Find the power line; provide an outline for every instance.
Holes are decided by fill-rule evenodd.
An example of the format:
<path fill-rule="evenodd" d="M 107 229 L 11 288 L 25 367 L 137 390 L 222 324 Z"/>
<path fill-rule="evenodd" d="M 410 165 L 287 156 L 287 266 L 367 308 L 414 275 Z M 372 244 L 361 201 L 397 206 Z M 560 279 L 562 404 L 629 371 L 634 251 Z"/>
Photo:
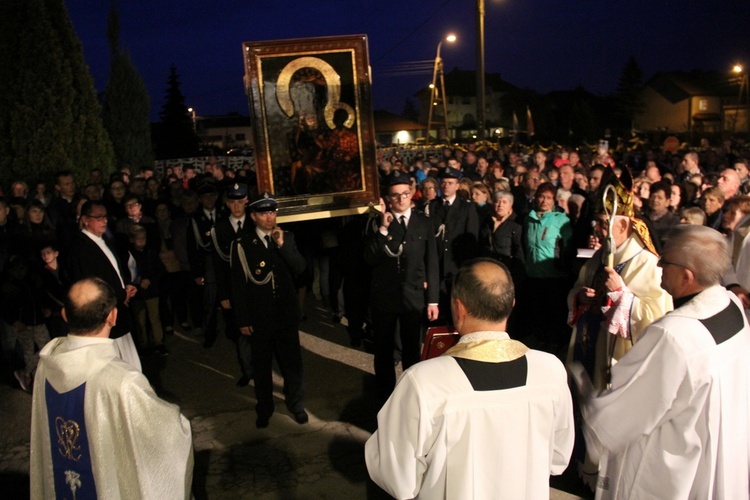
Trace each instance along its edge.
<path fill-rule="evenodd" d="M 401 45 L 408 39 L 427 24 L 434 17 L 446 6 L 454 0 L 445 0 L 442 4 L 438 6 L 436 10 L 431 14 L 421 23 L 415 27 L 403 37 L 403 38 L 390 48 L 388 49 L 373 62 L 376 63 L 380 61 Z"/>
<path fill-rule="evenodd" d="M 395 64 L 388 67 L 381 73 L 377 73 L 379 77 L 388 77 L 409 76 L 425 74 L 431 73 L 433 69 L 434 60 L 419 60 L 417 61 L 408 61 Z"/>

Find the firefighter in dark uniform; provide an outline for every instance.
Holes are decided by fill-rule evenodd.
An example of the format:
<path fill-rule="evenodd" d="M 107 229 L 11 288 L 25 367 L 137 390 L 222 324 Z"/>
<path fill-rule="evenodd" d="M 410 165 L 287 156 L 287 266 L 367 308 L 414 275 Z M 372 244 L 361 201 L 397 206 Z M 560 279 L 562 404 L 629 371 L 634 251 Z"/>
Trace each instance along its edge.
<path fill-rule="evenodd" d="M 233 306 L 240 332 L 246 338 L 250 339 L 252 346 L 252 363 L 255 381 L 257 428 L 267 427 L 274 410 L 272 374 L 272 362 L 275 354 L 284 380 L 284 392 L 288 409 L 297 423 L 304 424 L 309 420 L 304 407 L 303 370 L 298 328 L 298 324 L 301 316 L 294 276 L 304 271 L 306 262 L 296 246 L 293 233 L 284 231 L 276 225 L 276 202 L 267 192 L 248 205 L 255 228 L 248 233 L 244 233 L 233 241 L 230 253 Z"/>
<path fill-rule="evenodd" d="M 246 213 L 248 198 L 247 186 L 243 184 L 234 184 L 225 193 L 227 207 L 229 211 L 229 217 L 220 217 L 211 230 L 212 257 L 216 282 L 216 299 L 220 305 L 225 325 L 225 334 L 236 346 L 238 360 L 242 374 L 237 382 L 237 386 L 245 388 L 253 377 L 251 358 L 251 342 L 240 333 L 235 318 L 231 286 L 230 251 L 233 241 L 242 235 L 254 233 L 254 227 Z"/>
<path fill-rule="evenodd" d="M 417 363 L 420 357 L 420 345 L 421 327 L 424 318 L 432 322 L 438 318 L 439 279 L 437 249 L 433 224 L 429 217 L 411 208 L 412 193 L 409 175 L 397 170 L 386 176 L 388 210 L 382 199 L 380 226 L 367 237 L 364 252 L 364 259 L 372 268 L 372 285 L 370 299 L 375 340 L 374 366 L 378 391 L 382 403 L 386 401 L 394 389 L 396 382 L 393 360 L 395 344 L 394 333 L 398 327 L 402 350 L 401 359 L 404 370 Z"/>
<path fill-rule="evenodd" d="M 442 197 L 434 199 L 430 204 L 429 212 L 435 228 L 438 247 L 438 255 L 440 266 L 440 309 L 441 319 L 450 321 L 450 294 L 453 277 L 463 262 L 477 256 L 478 247 L 479 222 L 476 208 L 472 202 L 458 195 L 459 185 L 459 180 L 462 176 L 461 171 L 448 167 L 441 176 L 441 185 Z"/>
<path fill-rule="evenodd" d="M 213 346 L 217 337 L 217 316 L 219 305 L 217 298 L 217 288 L 213 257 L 213 245 L 210 231 L 219 219 L 219 211 L 216 207 L 217 197 L 217 190 L 215 184 L 211 182 L 205 182 L 197 188 L 201 208 L 189 216 L 190 220 L 186 233 L 188 259 L 190 264 L 190 272 L 195 283 L 202 288 L 203 293 L 202 310 L 202 326 L 204 338 L 204 347 L 209 348 Z"/>

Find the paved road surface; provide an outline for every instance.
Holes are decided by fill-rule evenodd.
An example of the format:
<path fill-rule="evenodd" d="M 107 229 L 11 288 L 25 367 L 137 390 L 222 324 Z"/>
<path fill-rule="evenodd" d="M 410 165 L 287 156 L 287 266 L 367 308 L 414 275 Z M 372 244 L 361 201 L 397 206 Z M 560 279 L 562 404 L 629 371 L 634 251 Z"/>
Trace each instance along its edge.
<path fill-rule="evenodd" d="M 295 423 L 283 404 L 280 379 L 276 379 L 276 410 L 268 429 L 256 430 L 252 386 L 240 389 L 234 385 L 239 373 L 232 345 L 223 337 L 210 350 L 202 349 L 202 338 L 195 334 L 178 332 L 166 339 L 171 356 L 163 359 L 152 356 L 144 358 L 144 371 L 160 396 L 179 405 L 192 424 L 195 451 L 194 494 L 197 499 L 324 499 L 391 498 L 369 480 L 364 463 L 363 444 L 375 429 L 377 409 L 371 355 L 349 347 L 345 327 L 332 323 L 330 314 L 311 295 L 306 308 L 307 320 L 300 325 L 310 423 L 302 426 Z M 17 389 L 15 381 L 7 380 L 0 387 L 0 490 L 3 498 L 28 498 L 28 451 L 31 396 Z M 560 499 L 580 498 L 581 490 L 575 478 L 562 477 L 553 483 L 558 489 L 551 489 L 551 498 Z"/>

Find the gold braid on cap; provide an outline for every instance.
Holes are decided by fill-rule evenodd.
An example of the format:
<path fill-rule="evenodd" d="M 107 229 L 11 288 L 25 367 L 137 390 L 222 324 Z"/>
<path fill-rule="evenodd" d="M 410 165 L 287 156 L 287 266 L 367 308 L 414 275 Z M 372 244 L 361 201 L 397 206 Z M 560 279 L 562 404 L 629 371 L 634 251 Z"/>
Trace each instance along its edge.
<path fill-rule="evenodd" d="M 613 215 L 619 215 L 627 217 L 631 220 L 632 226 L 635 232 L 641 240 L 647 250 L 657 256 L 659 256 L 653 244 L 648 227 L 645 222 L 635 216 L 633 201 L 633 178 L 628 168 L 624 166 L 621 168 L 622 173 L 619 179 L 611 166 L 606 166 L 603 174 L 601 183 L 597 192 L 595 211 L 596 214 L 605 214 L 612 213 L 613 206 L 611 196 L 607 197 L 606 203 L 603 199 L 604 190 L 610 185 L 614 187 L 617 198 L 617 212 Z"/>

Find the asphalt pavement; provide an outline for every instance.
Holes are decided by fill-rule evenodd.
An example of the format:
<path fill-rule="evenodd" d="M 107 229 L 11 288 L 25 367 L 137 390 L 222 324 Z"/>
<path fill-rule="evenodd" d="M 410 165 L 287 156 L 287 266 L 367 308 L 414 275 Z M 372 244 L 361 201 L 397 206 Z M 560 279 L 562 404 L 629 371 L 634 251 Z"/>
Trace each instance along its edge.
<path fill-rule="evenodd" d="M 391 498 L 368 478 L 363 455 L 364 443 L 376 427 L 377 402 L 372 365 L 372 355 L 349 346 L 346 328 L 332 320 L 332 314 L 310 294 L 305 309 L 307 318 L 300 326 L 305 374 L 306 404 L 310 419 L 308 424 L 298 425 L 283 403 L 281 378 L 274 374 L 276 409 L 268 428 L 259 430 L 255 426 L 253 386 L 236 387 L 240 374 L 233 345 L 221 336 L 212 348 L 204 350 L 200 331 L 177 331 L 165 340 L 171 354 L 164 359 L 152 354 L 143 358 L 144 372 L 160 396 L 179 406 L 192 425 L 195 460 L 193 492 L 196 499 L 372 499 Z M 21 391 L 12 377 L 0 385 L 0 491 L 5 499 L 28 498 L 29 431 L 31 396 Z M 588 497 L 572 473 L 553 480 L 549 498 L 566 499 Z"/>

